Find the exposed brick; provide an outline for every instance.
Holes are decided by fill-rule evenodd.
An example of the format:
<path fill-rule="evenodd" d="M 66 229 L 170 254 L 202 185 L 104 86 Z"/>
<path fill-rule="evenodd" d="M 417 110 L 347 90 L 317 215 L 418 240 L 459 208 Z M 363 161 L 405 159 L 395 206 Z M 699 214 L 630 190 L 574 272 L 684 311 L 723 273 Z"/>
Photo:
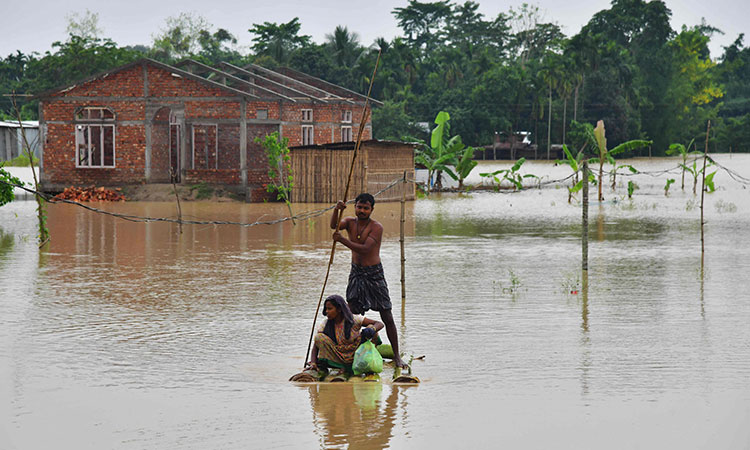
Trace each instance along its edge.
<path fill-rule="evenodd" d="M 148 85 L 146 90 L 143 65 L 137 64 L 50 95 L 40 101 L 45 126 L 43 184 L 53 186 L 119 185 L 150 182 L 169 182 L 170 168 L 178 163 L 180 133 L 169 122 L 171 111 L 180 111 L 188 155 L 182 183 L 204 182 L 234 186 L 242 185 L 240 143 L 242 105 L 238 93 L 180 75 L 145 61 Z M 312 124 L 314 128 L 314 144 L 341 142 L 341 126 L 351 126 L 354 140 L 362 111 L 362 105 L 339 101 L 327 102 L 257 101 L 246 99 L 246 120 L 258 120 L 258 110 L 265 109 L 267 123 L 247 123 L 247 185 L 252 199 L 269 199 L 264 187 L 269 181 L 267 160 L 262 146 L 254 139 L 278 131 L 289 140 L 289 147 L 302 145 L 302 109 L 313 109 Z M 83 107 L 107 107 L 115 113 L 115 168 L 77 168 L 75 148 L 75 112 Z M 146 144 L 147 122 L 151 130 L 150 178 L 146 180 Z M 352 123 L 342 123 L 345 111 L 351 111 Z M 371 127 L 369 121 L 363 139 L 371 139 Z M 95 100 L 81 100 L 80 97 L 99 97 Z M 147 118 L 147 111 L 156 114 Z M 320 95 L 311 89 L 310 95 Z"/>

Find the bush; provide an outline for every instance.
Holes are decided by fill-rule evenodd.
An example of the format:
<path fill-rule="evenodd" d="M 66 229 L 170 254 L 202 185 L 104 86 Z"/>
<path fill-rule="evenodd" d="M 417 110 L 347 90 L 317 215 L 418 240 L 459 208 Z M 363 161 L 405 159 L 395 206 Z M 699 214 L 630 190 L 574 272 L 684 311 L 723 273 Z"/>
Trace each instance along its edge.
<path fill-rule="evenodd" d="M 27 156 L 22 154 L 10 160 L 6 161 L 3 165 L 7 167 L 29 167 L 29 160 Z M 40 160 L 36 157 L 33 157 L 34 162 L 34 166 L 38 166 Z"/>

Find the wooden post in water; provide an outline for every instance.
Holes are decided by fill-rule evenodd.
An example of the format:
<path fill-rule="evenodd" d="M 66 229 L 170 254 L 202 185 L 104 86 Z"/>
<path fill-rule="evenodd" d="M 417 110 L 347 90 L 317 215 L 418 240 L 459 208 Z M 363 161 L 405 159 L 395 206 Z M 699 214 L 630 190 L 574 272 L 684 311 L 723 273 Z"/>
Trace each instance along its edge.
<path fill-rule="evenodd" d="M 401 288 L 402 310 L 402 319 L 404 314 L 406 296 L 405 291 L 405 247 L 404 243 L 405 239 L 405 210 L 407 182 L 406 177 L 406 171 L 403 172 L 403 180 L 401 204 L 400 229 L 400 244 L 401 266 Z"/>
<path fill-rule="evenodd" d="M 584 284 L 584 289 L 587 288 L 588 254 L 588 218 L 589 196 L 588 162 L 584 159 L 583 164 L 583 191 L 582 198 L 583 196 L 582 215 L 582 269 Z"/>
<path fill-rule="evenodd" d="M 705 253 L 704 242 L 704 205 L 705 183 L 705 172 L 707 160 L 708 147 L 710 128 L 711 130 L 711 123 L 709 119 L 707 126 L 704 156 L 702 174 L 701 205 L 700 203 L 701 221 L 701 265 L 703 269 L 704 251 Z"/>
<path fill-rule="evenodd" d="M 173 189 L 176 199 L 177 204 L 178 218 L 179 234 L 182 235 L 183 233 L 182 221 L 181 206 L 180 200 L 177 189 L 176 184 L 176 175 L 174 172 L 173 168 L 170 168 L 170 177 L 172 181 Z"/>

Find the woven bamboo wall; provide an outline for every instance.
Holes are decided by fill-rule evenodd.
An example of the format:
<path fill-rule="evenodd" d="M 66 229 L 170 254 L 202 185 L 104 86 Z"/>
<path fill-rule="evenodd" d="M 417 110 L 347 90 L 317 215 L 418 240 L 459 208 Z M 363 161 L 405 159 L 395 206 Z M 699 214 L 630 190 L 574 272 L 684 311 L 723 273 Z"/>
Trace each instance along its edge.
<path fill-rule="evenodd" d="M 296 203 L 332 203 L 343 198 L 353 153 L 352 149 L 341 149 L 339 144 L 336 149 L 323 146 L 294 148 L 291 153 L 295 187 L 292 189 L 291 200 Z M 369 141 L 362 144 L 355 163 L 348 198 L 351 199 L 363 192 L 374 194 L 386 187 L 397 178 L 402 178 L 405 170 L 409 179 L 414 180 L 414 170 L 413 147 L 409 145 L 392 143 L 386 144 L 374 141 Z M 415 198 L 414 183 L 396 185 L 376 198 L 378 202 L 389 201 L 400 201 L 405 189 L 408 201 Z"/>
<path fill-rule="evenodd" d="M 292 151 L 292 167 L 295 186 L 292 191 L 292 203 L 332 203 L 343 198 L 350 168 L 353 150 L 337 150 L 314 148 L 305 148 Z M 355 162 L 349 193 L 350 198 L 363 190 L 365 183 L 364 167 L 366 163 L 364 155 L 361 151 Z"/>
<path fill-rule="evenodd" d="M 367 177 L 367 192 L 374 194 L 390 185 L 395 179 L 402 179 L 405 170 L 408 180 L 414 180 L 415 175 L 414 154 L 413 146 L 407 144 L 395 143 L 382 144 L 369 142 L 362 145 L 367 151 L 368 158 Z M 415 183 L 399 183 L 377 197 L 377 202 L 400 201 L 405 190 L 407 200 L 415 200 Z"/>

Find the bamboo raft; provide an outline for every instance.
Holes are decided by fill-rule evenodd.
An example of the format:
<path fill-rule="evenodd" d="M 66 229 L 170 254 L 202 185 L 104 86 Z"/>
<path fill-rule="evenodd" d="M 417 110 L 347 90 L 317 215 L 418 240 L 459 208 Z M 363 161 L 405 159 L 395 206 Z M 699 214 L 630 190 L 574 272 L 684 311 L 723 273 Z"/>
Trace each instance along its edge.
<path fill-rule="evenodd" d="M 344 370 L 337 369 L 333 370 L 323 369 L 313 370 L 309 369 L 292 376 L 288 381 L 299 383 L 316 383 L 321 382 L 325 383 L 348 382 L 352 383 L 369 382 L 382 382 L 382 376 L 385 372 L 380 374 L 374 373 L 355 375 Z M 393 366 L 392 383 L 405 384 L 420 384 L 419 378 L 413 375 L 411 367 L 414 357 L 409 364 L 409 368 L 405 374 L 401 368 L 394 366 L 392 362 L 386 362 L 383 368 L 389 368 Z M 393 359 L 393 351 L 390 345 L 386 344 L 380 344 L 378 349 L 384 359 Z"/>

